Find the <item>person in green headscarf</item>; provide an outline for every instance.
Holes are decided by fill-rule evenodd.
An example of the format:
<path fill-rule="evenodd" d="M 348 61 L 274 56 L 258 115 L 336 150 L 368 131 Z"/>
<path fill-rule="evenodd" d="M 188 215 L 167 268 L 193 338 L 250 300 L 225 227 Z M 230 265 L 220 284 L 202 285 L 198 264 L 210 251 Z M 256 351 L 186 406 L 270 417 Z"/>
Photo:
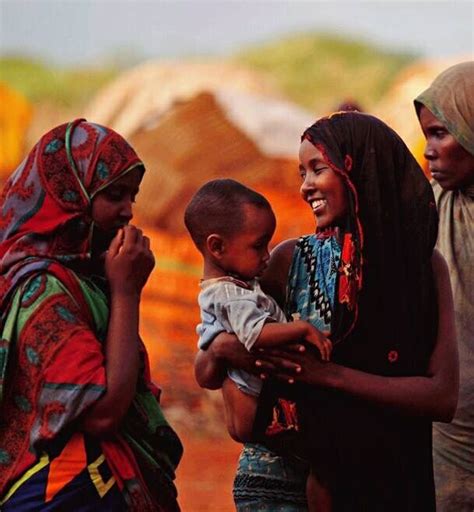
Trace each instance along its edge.
<path fill-rule="evenodd" d="M 433 180 L 432 184 L 439 212 L 439 232 L 437 247 L 446 259 L 449 267 L 455 307 L 455 315 L 460 361 L 460 391 L 457 411 L 451 424 L 435 423 L 433 431 L 433 452 L 438 511 L 471 512 L 474 508 L 474 263 L 474 61 L 456 64 L 443 72 L 433 81 L 430 87 L 415 99 L 415 107 L 427 142 L 424 154 L 428 161 Z"/>

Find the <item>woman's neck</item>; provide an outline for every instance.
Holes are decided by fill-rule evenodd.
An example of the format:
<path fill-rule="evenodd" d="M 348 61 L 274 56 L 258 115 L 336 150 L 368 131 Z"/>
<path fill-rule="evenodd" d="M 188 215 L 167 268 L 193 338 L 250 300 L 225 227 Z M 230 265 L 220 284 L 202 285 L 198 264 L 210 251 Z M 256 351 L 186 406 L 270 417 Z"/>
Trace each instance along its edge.
<path fill-rule="evenodd" d="M 330 226 L 321 230 L 317 230 L 316 233 L 317 237 L 322 238 L 324 238 L 335 237 L 338 243 L 340 244 L 342 243 L 343 235 L 343 229 L 338 226 Z"/>

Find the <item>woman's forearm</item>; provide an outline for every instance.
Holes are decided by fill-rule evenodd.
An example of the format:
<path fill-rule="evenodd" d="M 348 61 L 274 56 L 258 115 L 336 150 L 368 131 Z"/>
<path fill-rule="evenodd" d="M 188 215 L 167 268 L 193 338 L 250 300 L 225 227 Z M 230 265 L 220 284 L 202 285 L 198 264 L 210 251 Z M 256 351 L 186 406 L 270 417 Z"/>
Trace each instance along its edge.
<path fill-rule="evenodd" d="M 457 396 L 456 379 L 447 380 L 437 375 L 401 377 L 389 377 L 374 375 L 331 363 L 327 363 L 318 371 L 318 375 L 309 375 L 303 380 L 310 384 L 336 389 L 373 404 L 388 408 L 410 416 L 423 416 L 435 421 L 451 421 L 456 408 Z"/>
<path fill-rule="evenodd" d="M 448 269 L 443 257 L 435 251 L 432 262 L 437 292 L 438 314 L 438 332 L 433 352 L 430 359 L 426 375 L 405 377 L 387 377 L 374 375 L 330 363 L 322 364 L 310 357 L 307 361 L 301 360 L 301 372 L 308 383 L 335 388 L 375 404 L 389 407 L 405 414 L 428 417 L 433 420 L 450 422 L 455 412 L 458 398 L 459 380 L 459 367 L 454 320 L 454 310 Z"/>
<path fill-rule="evenodd" d="M 138 320 L 139 312 L 139 295 L 135 294 L 116 293 L 111 296 L 111 305 L 109 323 L 105 349 L 106 393 L 86 412 L 83 424 L 86 431 L 99 437 L 115 431 L 129 408 L 135 394 L 139 368 Z"/>

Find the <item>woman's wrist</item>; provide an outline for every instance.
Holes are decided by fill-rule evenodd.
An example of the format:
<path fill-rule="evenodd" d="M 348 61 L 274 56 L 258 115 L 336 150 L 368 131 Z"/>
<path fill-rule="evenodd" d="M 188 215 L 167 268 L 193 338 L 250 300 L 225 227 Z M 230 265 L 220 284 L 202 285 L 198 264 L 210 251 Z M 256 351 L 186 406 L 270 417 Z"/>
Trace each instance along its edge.
<path fill-rule="evenodd" d="M 302 371 L 301 376 L 297 379 L 311 386 L 342 390 L 344 367 L 332 362 L 319 362 L 318 360 L 317 368 L 312 368 L 305 371 L 305 364 L 302 365 Z"/>
<path fill-rule="evenodd" d="M 115 300 L 133 302 L 135 301 L 139 303 L 141 296 L 141 291 L 134 288 L 123 286 L 110 286 L 110 290 L 111 300 Z"/>
<path fill-rule="evenodd" d="M 337 364 L 331 362 L 323 363 L 323 367 L 321 373 L 324 386 L 333 389 L 341 389 L 341 385 L 343 380 L 341 374 L 344 368 Z"/>

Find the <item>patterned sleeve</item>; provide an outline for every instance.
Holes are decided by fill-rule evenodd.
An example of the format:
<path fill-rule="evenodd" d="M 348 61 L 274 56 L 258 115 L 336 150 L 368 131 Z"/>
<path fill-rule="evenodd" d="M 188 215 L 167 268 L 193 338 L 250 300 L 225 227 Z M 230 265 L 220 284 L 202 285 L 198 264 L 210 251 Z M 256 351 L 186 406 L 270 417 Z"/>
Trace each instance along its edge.
<path fill-rule="evenodd" d="M 48 274 L 40 274 L 29 280 L 22 289 L 16 321 L 17 360 L 13 367 L 12 383 L 13 393 L 10 405 L 19 407 L 21 414 L 12 414 L 12 421 L 18 423 L 9 427 L 21 430 L 30 429 L 29 433 L 23 431 L 24 438 L 30 440 L 30 449 L 37 443 L 52 439 L 68 424 L 76 419 L 106 391 L 106 379 L 102 346 L 77 304 L 61 282 L 55 277 Z"/>

